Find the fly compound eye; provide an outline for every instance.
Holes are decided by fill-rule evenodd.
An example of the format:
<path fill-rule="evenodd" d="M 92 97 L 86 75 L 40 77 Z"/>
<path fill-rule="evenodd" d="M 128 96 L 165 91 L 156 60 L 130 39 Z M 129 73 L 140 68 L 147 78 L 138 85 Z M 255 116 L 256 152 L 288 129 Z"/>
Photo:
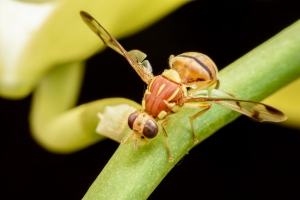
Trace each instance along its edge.
<path fill-rule="evenodd" d="M 143 133 L 144 136 L 150 139 L 150 138 L 154 138 L 157 134 L 158 132 L 158 128 L 157 124 L 154 120 L 150 119 L 148 120 L 147 120 L 144 126 Z"/>
<path fill-rule="evenodd" d="M 128 125 L 132 131 L 133 129 L 133 125 L 135 121 L 139 114 L 138 112 L 135 112 L 131 114 L 130 115 L 128 118 Z"/>

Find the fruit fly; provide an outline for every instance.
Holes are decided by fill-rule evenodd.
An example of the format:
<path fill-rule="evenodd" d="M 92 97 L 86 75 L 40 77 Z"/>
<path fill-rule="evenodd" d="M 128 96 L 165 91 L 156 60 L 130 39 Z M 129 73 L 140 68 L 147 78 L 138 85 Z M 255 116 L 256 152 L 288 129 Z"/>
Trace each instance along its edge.
<path fill-rule="evenodd" d="M 144 143 L 153 138 L 157 135 L 159 130 L 157 122 L 162 119 L 161 127 L 165 138 L 169 162 L 173 160 L 170 151 L 168 141 L 168 135 L 165 128 L 169 121 L 169 115 L 178 112 L 181 107 L 196 108 L 201 110 L 189 118 L 191 129 L 191 133 L 195 143 L 198 143 L 195 133 L 193 121 L 211 108 L 211 103 L 215 103 L 226 107 L 245 115 L 258 121 L 263 121 L 278 122 L 283 121 L 287 118 L 282 112 L 268 105 L 261 103 L 252 101 L 235 99 L 234 95 L 218 90 L 219 85 L 219 81 L 217 77 L 218 70 L 214 62 L 207 56 L 201 53 L 193 52 L 184 53 L 176 56 L 171 55 L 169 59 L 169 65 L 170 69 L 166 69 L 161 75 L 154 76 L 152 72 L 152 68 L 149 62 L 145 59 L 147 55 L 138 50 L 132 50 L 127 52 L 118 42 L 115 38 L 108 33 L 92 16 L 85 12 L 81 11 L 80 13 L 83 20 L 101 39 L 105 44 L 126 58 L 129 63 L 145 83 L 148 85 L 142 101 L 142 109 L 136 111 L 129 115 L 128 120 L 128 126 L 134 131 L 123 141 L 121 141 L 122 145 L 133 137 L 135 150 L 138 145 L 138 139 Z"/>

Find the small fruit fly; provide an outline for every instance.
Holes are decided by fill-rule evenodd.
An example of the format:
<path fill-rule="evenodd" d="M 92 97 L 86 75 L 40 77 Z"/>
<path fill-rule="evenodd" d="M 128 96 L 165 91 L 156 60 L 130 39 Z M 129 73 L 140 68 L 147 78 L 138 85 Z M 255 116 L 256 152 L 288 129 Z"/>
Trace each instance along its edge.
<path fill-rule="evenodd" d="M 157 122 L 163 120 L 161 124 L 162 129 L 165 139 L 169 162 L 173 161 L 170 151 L 168 141 L 168 135 L 165 128 L 169 121 L 169 115 L 178 112 L 181 107 L 196 108 L 201 110 L 189 118 L 191 127 L 191 133 L 195 143 L 198 142 L 194 130 L 193 121 L 211 108 L 211 103 L 215 103 L 226 107 L 245 115 L 258 121 L 264 121 L 277 122 L 284 121 L 287 117 L 279 110 L 268 105 L 261 103 L 252 101 L 235 99 L 235 95 L 230 94 L 218 90 L 219 85 L 219 81 L 217 77 L 218 70 L 214 62 L 207 56 L 203 54 L 195 52 L 188 52 L 175 56 L 171 55 L 169 59 L 169 65 L 170 69 L 166 69 L 161 75 L 155 76 L 152 73 L 152 68 L 149 62 L 145 59 L 147 55 L 138 50 L 132 50 L 128 52 L 119 44 L 117 40 L 108 33 L 92 16 L 82 10 L 80 13 L 83 20 L 101 39 L 105 44 L 126 58 L 129 63 L 141 78 L 148 86 L 145 92 L 142 102 L 142 109 L 136 111 L 129 115 L 128 120 L 128 126 L 134 131 L 123 141 L 121 141 L 122 145 L 133 137 L 135 150 L 138 145 L 138 139 L 144 143 L 157 135 L 159 130 Z"/>

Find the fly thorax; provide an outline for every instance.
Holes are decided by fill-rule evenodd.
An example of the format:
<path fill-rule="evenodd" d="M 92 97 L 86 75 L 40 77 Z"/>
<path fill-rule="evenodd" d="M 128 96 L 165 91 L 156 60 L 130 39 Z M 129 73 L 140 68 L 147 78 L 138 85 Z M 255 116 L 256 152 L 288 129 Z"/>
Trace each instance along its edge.
<path fill-rule="evenodd" d="M 167 69 L 169 70 L 165 70 L 162 74 L 163 76 L 177 83 L 181 83 L 181 79 L 178 72 L 177 71 L 172 69 Z"/>

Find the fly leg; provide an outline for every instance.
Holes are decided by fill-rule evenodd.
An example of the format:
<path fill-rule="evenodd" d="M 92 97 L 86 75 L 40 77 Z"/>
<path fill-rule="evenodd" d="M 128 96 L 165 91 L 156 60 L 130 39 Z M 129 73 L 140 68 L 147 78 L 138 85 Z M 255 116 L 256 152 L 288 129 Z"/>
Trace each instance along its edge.
<path fill-rule="evenodd" d="M 164 127 L 168 124 L 170 118 L 168 118 L 164 120 L 161 125 L 163 132 L 166 142 L 167 153 L 168 155 L 169 162 L 172 162 L 173 160 L 169 147 L 168 139 L 168 135 Z"/>
<path fill-rule="evenodd" d="M 216 81 L 215 88 L 213 89 L 218 89 L 220 85 L 220 82 L 218 78 Z"/>
<path fill-rule="evenodd" d="M 199 82 L 197 82 L 196 86 L 197 86 L 196 88 L 192 88 L 189 90 L 188 91 L 188 96 L 197 96 L 202 93 L 204 92 L 202 91 L 206 91 L 208 96 L 210 96 L 211 91 L 215 89 L 218 89 L 220 84 L 220 83 L 218 79 L 216 79 L 212 80 Z"/>
<path fill-rule="evenodd" d="M 195 104 L 190 104 L 188 103 L 184 104 L 184 107 L 191 108 L 204 108 L 204 109 L 198 112 L 194 115 L 190 117 L 189 117 L 191 128 L 191 130 L 193 138 L 195 144 L 199 142 L 197 138 L 196 137 L 194 129 L 193 121 L 198 117 L 203 114 L 211 108 L 211 104 L 207 103 L 204 103 L 202 102 L 197 104 L 193 103 Z"/>
<path fill-rule="evenodd" d="M 134 132 L 129 135 L 128 136 L 126 139 L 121 141 L 121 144 L 124 144 L 133 137 L 135 133 Z"/>
<path fill-rule="evenodd" d="M 137 140 L 137 136 L 135 132 L 131 133 L 124 141 L 122 139 L 121 144 L 124 144 L 133 137 L 134 141 L 134 148 L 136 151 L 138 146 L 137 143 L 138 145 Z"/>
<path fill-rule="evenodd" d="M 235 94 L 231 94 L 218 89 L 220 85 L 220 81 L 218 79 L 217 81 L 214 89 L 217 90 L 218 90 L 226 94 L 232 98 L 234 98 L 235 100 L 236 96 Z"/>

